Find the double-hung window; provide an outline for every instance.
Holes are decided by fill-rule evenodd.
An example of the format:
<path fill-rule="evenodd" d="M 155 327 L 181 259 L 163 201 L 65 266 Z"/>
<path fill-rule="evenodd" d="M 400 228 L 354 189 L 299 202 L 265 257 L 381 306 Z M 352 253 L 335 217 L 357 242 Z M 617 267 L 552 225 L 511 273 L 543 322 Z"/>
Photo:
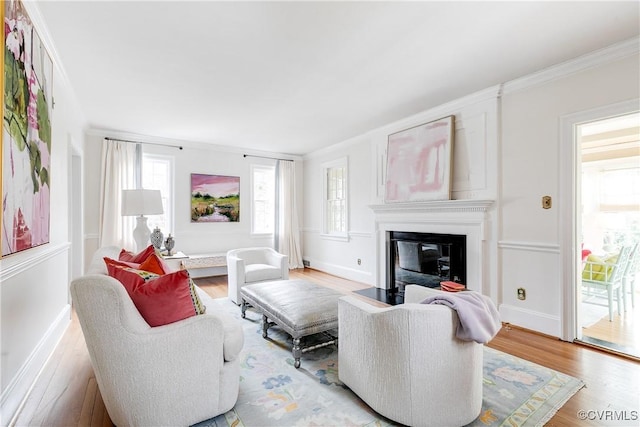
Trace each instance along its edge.
<path fill-rule="evenodd" d="M 152 230 L 156 227 L 160 228 L 165 237 L 170 233 L 174 233 L 173 215 L 174 211 L 173 177 L 174 161 L 173 157 L 144 153 L 142 157 L 142 188 L 149 189 L 160 190 L 161 194 L 164 214 L 160 215 L 152 215 L 148 216 L 148 226 Z"/>
<path fill-rule="evenodd" d="M 341 239 L 348 239 L 348 190 L 347 186 L 348 178 L 348 165 L 347 158 L 345 157 L 331 162 L 324 163 L 322 167 L 323 173 L 323 234 L 327 237 Z"/>
<path fill-rule="evenodd" d="M 266 165 L 252 165 L 251 170 L 252 206 L 252 234 L 274 234 L 275 210 L 275 167 Z"/>

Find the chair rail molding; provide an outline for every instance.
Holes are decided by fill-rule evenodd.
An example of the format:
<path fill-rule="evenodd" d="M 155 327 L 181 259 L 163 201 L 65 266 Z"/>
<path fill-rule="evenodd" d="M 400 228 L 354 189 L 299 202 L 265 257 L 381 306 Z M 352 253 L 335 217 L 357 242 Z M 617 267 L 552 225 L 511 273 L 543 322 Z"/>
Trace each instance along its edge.
<path fill-rule="evenodd" d="M 535 242 L 506 241 L 499 241 L 497 246 L 501 249 L 506 249 L 526 251 L 530 251 L 551 253 L 560 254 L 560 244 L 551 244 Z"/>
<path fill-rule="evenodd" d="M 34 266 L 54 257 L 61 253 L 68 251 L 71 245 L 69 241 L 64 243 L 54 245 L 48 244 L 41 247 L 33 248 L 25 252 L 20 252 L 7 257 L 0 260 L 0 283 L 26 271 Z"/>

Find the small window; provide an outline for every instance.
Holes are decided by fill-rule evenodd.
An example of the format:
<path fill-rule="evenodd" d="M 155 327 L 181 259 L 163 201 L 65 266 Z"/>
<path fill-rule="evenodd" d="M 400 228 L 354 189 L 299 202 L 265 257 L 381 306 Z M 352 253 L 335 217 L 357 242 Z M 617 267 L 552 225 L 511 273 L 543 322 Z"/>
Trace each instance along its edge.
<path fill-rule="evenodd" d="M 603 170 L 602 174 L 601 197 L 601 204 L 609 207 L 614 206 L 618 210 L 636 211 L 640 205 L 640 168 L 636 167 Z"/>
<path fill-rule="evenodd" d="M 275 166 L 252 165 L 251 171 L 252 187 L 252 234 L 274 234 L 275 210 Z"/>
<path fill-rule="evenodd" d="M 323 234 L 327 237 L 343 239 L 348 238 L 348 200 L 347 196 L 348 192 L 347 185 L 348 180 L 347 157 L 323 164 L 323 211 L 324 215 Z"/>
<path fill-rule="evenodd" d="M 149 189 L 160 190 L 162 198 L 163 208 L 164 213 L 161 215 L 154 215 L 148 216 L 148 226 L 152 230 L 156 227 L 160 228 L 165 237 L 170 233 L 174 233 L 173 214 L 174 199 L 173 188 L 173 157 L 144 153 L 142 161 L 142 188 Z"/>

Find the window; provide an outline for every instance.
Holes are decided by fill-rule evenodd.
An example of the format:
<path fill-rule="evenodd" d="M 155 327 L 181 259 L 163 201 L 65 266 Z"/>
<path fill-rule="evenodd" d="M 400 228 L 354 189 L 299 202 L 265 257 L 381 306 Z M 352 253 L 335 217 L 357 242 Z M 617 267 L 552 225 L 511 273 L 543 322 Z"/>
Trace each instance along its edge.
<path fill-rule="evenodd" d="M 582 172 L 582 209 L 583 239 L 585 247 L 597 253 L 610 253 L 618 251 L 620 247 L 634 244 L 640 237 L 640 170 L 637 157 L 601 160 L 583 163 Z"/>
<path fill-rule="evenodd" d="M 602 171 L 601 202 L 601 210 L 637 211 L 640 206 L 640 168 L 634 165 L 630 165 L 629 167 L 612 169 Z"/>
<path fill-rule="evenodd" d="M 162 198 L 163 208 L 164 214 L 148 216 L 148 226 L 152 230 L 156 227 L 160 228 L 165 237 L 170 233 L 174 233 L 173 214 L 174 205 L 173 201 L 174 197 L 173 190 L 173 157 L 144 153 L 142 157 L 142 188 L 160 190 Z"/>
<path fill-rule="evenodd" d="M 324 220 L 323 233 L 326 236 L 344 239 L 348 238 L 347 181 L 347 157 L 323 164 L 323 205 Z"/>
<path fill-rule="evenodd" d="M 252 203 L 252 234 L 274 234 L 275 209 L 275 166 L 252 165 L 251 171 Z"/>

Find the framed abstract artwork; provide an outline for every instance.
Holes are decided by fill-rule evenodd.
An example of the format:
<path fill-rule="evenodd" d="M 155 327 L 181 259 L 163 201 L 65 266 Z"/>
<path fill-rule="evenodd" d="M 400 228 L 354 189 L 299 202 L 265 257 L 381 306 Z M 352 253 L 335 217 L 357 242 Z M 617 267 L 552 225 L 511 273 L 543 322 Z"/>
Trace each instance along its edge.
<path fill-rule="evenodd" d="M 199 174 L 191 174 L 191 222 L 207 223 L 208 222 L 239 222 L 240 214 L 240 178 L 232 176 Z"/>
<path fill-rule="evenodd" d="M 420 125 L 389 135 L 388 139 L 385 190 L 385 203 L 445 200 L 450 200 L 450 191 L 452 171 L 452 156 L 454 136 L 454 116 L 449 116 L 438 120 Z"/>
<path fill-rule="evenodd" d="M 16 0 L 2 2 L 4 29 L 3 79 L 4 93 L 2 106 L 1 163 L 2 214 L 0 220 L 2 224 L 1 249 L 0 255 L 4 256 L 48 243 L 50 236 L 50 218 L 51 134 L 53 64 L 22 3 Z"/>

